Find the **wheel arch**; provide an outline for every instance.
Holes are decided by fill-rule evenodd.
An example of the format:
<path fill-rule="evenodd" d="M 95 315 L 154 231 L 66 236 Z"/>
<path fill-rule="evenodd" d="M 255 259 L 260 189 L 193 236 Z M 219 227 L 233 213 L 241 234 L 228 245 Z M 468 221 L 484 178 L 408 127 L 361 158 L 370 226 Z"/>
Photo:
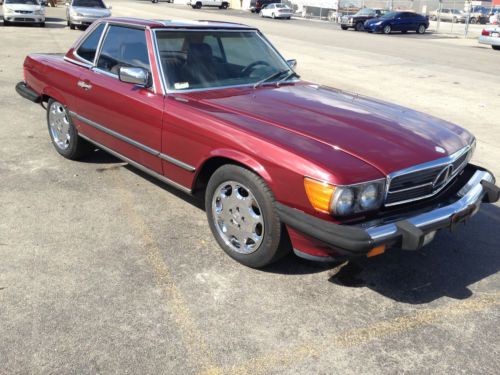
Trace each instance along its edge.
<path fill-rule="evenodd" d="M 204 191 L 210 178 L 218 168 L 224 165 L 231 164 L 240 166 L 253 172 L 263 179 L 270 187 L 272 184 L 272 178 L 264 166 L 253 157 L 238 151 L 227 149 L 221 149 L 217 150 L 214 150 L 206 160 L 197 169 L 194 179 L 192 191 L 196 194 Z"/>
<path fill-rule="evenodd" d="M 41 96 L 42 98 L 42 102 L 46 102 L 46 103 L 51 99 L 53 99 L 57 101 L 66 106 L 68 104 L 67 103 L 63 94 L 58 90 L 54 88 L 50 87 L 47 87 L 42 90 Z"/>

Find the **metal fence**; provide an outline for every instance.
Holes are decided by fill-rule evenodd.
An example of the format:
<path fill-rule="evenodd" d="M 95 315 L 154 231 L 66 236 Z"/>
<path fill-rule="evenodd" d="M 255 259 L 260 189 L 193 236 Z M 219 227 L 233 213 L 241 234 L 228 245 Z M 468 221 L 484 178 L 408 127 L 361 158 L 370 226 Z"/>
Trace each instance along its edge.
<path fill-rule="evenodd" d="M 492 13 L 500 14 L 500 8 L 495 8 L 490 1 L 450 0 L 281 0 L 292 8 L 297 16 L 309 19 L 314 19 L 335 22 L 339 22 L 342 15 L 351 15 L 363 8 L 371 8 L 391 10 L 405 10 L 414 11 L 428 16 L 430 20 L 429 32 L 475 37 L 481 32 L 483 24 L 489 23 Z"/>

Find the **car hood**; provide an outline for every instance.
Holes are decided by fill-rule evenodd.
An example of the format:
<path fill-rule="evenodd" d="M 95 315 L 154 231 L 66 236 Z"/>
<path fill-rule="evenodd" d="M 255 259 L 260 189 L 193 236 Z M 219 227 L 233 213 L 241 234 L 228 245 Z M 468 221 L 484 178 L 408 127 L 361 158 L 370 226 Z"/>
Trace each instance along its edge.
<path fill-rule="evenodd" d="M 31 12 L 40 10 L 43 8 L 39 5 L 21 4 L 5 4 L 4 2 L 4 7 L 12 9 L 18 11 L 31 11 Z"/>
<path fill-rule="evenodd" d="M 106 17 L 111 14 L 110 10 L 106 8 L 101 8 L 81 7 L 77 7 L 73 6 L 72 9 L 73 11 L 77 12 L 86 16 L 102 17 Z"/>
<path fill-rule="evenodd" d="M 214 115 L 226 120 L 229 112 L 231 122 L 237 126 L 239 123 L 248 128 L 249 121 L 260 129 L 264 126 L 277 127 L 285 130 L 277 141 L 283 144 L 289 143 L 291 148 L 296 142 L 291 137 L 306 137 L 343 151 L 371 165 L 386 174 L 418 164 L 434 160 L 456 152 L 472 141 L 472 135 L 462 128 L 447 122 L 407 108 L 333 89 L 305 83 L 283 85 L 279 88 L 274 85 L 255 89 L 251 88 L 194 92 L 186 96 L 202 104 Z"/>

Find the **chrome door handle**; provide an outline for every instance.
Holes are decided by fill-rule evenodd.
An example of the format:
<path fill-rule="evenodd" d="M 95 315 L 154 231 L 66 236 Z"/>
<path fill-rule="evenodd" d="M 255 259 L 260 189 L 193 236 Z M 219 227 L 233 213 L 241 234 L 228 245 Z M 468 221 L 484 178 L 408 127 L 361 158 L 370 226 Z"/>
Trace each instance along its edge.
<path fill-rule="evenodd" d="M 92 87 L 92 85 L 83 81 L 79 80 L 81 81 L 78 81 L 77 85 L 81 88 L 83 88 L 85 90 L 90 90 Z"/>

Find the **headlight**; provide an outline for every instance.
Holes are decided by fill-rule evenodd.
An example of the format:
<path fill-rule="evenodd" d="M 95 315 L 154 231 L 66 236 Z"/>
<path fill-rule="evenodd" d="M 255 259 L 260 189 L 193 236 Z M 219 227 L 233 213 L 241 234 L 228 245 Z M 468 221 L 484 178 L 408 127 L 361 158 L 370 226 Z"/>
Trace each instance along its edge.
<path fill-rule="evenodd" d="M 344 216 L 378 209 L 382 205 L 385 192 L 385 179 L 356 184 L 345 186 L 338 186 L 306 177 L 304 181 L 305 190 L 311 205 L 318 211 L 339 216 Z"/>
<path fill-rule="evenodd" d="M 375 23 L 373 24 L 375 25 L 381 25 L 383 21 L 379 21 Z"/>
<path fill-rule="evenodd" d="M 7 7 L 5 7 L 5 12 L 8 13 L 14 13 L 14 9 Z"/>

